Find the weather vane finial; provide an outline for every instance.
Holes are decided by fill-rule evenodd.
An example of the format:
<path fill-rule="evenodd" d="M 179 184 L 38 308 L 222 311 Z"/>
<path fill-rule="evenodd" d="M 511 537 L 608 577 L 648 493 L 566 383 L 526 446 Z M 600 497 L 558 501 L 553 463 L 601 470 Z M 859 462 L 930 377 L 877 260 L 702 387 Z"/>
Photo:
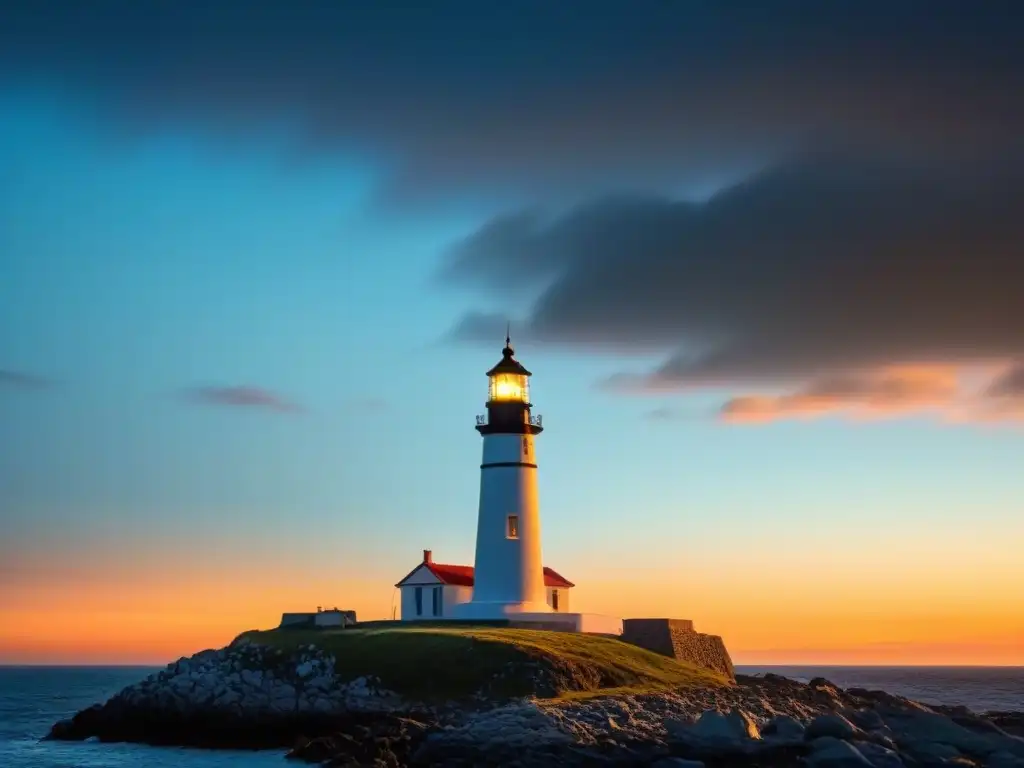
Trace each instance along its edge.
<path fill-rule="evenodd" d="M 506 347 L 510 346 L 510 321 L 507 321 L 506 343 Z"/>

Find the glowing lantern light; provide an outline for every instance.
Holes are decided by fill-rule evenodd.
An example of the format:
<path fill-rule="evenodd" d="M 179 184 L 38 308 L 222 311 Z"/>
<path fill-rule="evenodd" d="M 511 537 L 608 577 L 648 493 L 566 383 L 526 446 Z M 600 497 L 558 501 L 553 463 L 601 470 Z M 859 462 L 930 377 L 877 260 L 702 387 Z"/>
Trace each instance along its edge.
<path fill-rule="evenodd" d="M 505 401 L 528 402 L 528 382 L 526 376 L 508 373 L 500 373 L 490 376 L 489 397 L 490 401 Z"/>

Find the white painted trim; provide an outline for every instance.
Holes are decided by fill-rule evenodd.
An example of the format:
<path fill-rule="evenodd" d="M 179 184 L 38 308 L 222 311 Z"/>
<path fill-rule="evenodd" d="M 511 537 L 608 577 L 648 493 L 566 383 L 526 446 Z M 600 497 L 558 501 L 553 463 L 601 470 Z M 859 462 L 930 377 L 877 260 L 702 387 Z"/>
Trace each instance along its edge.
<path fill-rule="evenodd" d="M 417 585 L 424 586 L 442 584 L 441 580 L 429 570 L 425 564 L 422 564 L 402 581 L 397 585 L 400 587 Z"/>

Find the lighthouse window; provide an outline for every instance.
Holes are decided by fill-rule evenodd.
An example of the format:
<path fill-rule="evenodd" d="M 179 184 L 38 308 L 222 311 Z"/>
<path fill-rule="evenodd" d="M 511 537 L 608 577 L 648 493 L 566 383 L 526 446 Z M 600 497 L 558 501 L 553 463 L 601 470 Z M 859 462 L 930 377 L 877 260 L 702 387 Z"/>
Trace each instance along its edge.
<path fill-rule="evenodd" d="M 489 396 L 491 401 L 511 401 L 528 402 L 529 392 L 527 377 L 519 374 L 502 373 L 494 375 L 490 379 Z"/>
<path fill-rule="evenodd" d="M 507 519 L 507 538 L 514 539 L 519 539 L 519 515 L 509 515 Z"/>
<path fill-rule="evenodd" d="M 421 617 L 423 606 L 423 600 L 422 587 L 415 587 L 414 593 L 415 597 L 415 601 L 416 615 Z"/>

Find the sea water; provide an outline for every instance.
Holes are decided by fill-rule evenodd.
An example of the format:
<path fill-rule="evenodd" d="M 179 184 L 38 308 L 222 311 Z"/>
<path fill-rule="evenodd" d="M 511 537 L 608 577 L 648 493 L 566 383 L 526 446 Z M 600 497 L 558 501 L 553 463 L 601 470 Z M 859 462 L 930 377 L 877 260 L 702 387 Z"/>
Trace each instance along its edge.
<path fill-rule="evenodd" d="M 102 702 L 121 689 L 145 677 L 160 668 L 137 667 L 0 667 L 0 768 L 121 768 L 129 765 L 150 768 L 222 768 L 230 766 L 287 768 L 283 751 L 260 752 L 218 751 L 150 747 L 139 745 L 40 741 L 53 723 L 95 703 Z M 941 704 L 963 704 L 977 711 L 996 710 L 1024 710 L 1024 668 L 929 667 L 740 667 L 736 671 L 745 674 L 772 672 L 803 681 L 822 676 L 844 687 L 877 688 L 926 702 Z"/>
<path fill-rule="evenodd" d="M 262 752 L 215 751 L 123 744 L 103 744 L 96 742 L 58 742 L 40 741 L 54 722 L 71 716 L 81 709 L 106 700 L 120 690 L 163 668 L 135 667 L 0 667 L 0 768 L 120 768 L 129 766 L 141 768 L 223 768 L 230 766 L 289 768 L 282 751 Z"/>

